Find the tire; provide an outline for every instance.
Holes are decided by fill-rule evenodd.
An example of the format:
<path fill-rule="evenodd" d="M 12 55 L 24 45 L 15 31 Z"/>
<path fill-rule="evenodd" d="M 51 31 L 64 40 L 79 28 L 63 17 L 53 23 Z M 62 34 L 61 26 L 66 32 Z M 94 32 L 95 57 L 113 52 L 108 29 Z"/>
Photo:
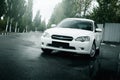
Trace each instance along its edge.
<path fill-rule="evenodd" d="M 101 42 L 98 49 L 96 49 L 96 54 L 99 55 L 100 54 Z"/>
<path fill-rule="evenodd" d="M 101 54 L 100 53 L 100 49 L 97 49 L 96 52 L 97 55 Z"/>
<path fill-rule="evenodd" d="M 48 49 L 41 48 L 43 52 L 43 53 L 48 54 L 49 54 L 54 50 Z"/>
<path fill-rule="evenodd" d="M 92 58 L 95 57 L 96 51 L 96 47 L 94 43 L 93 44 L 91 48 L 90 54 L 88 55 Z"/>

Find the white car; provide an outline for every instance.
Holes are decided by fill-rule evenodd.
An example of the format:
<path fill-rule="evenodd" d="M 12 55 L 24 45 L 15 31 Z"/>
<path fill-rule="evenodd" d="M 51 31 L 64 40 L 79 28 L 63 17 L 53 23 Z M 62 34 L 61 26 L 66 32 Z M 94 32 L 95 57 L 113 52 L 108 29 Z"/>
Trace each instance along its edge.
<path fill-rule="evenodd" d="M 97 28 L 97 24 L 92 20 L 88 19 L 76 18 L 69 18 L 65 19 L 59 23 L 56 27 L 52 28 L 46 30 L 41 37 L 41 48 L 43 52 L 47 53 L 51 53 L 51 51 L 56 50 L 61 51 L 74 52 L 80 54 L 88 54 L 91 56 L 89 57 L 94 57 L 94 56 L 96 52 L 96 50 L 99 50 L 100 46 L 101 39 L 101 35 L 100 35 L 102 30 Z"/>

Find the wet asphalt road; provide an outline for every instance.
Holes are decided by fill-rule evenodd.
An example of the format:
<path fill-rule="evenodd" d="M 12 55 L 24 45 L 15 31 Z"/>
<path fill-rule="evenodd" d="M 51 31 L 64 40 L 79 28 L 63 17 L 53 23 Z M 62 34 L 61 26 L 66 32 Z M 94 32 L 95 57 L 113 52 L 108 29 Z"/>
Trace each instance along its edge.
<path fill-rule="evenodd" d="M 96 55 L 96 58 L 92 59 L 90 58 L 86 55 L 78 55 L 73 53 L 65 52 L 53 52 L 53 53 L 49 55 L 43 54 L 40 48 L 40 39 L 41 33 L 31 33 L 33 32 L 29 33 L 14 34 L 6 35 L 0 35 L 0 80 L 120 80 L 120 55 L 120 45 L 102 44 L 101 49 L 101 53 L 98 55 Z"/>

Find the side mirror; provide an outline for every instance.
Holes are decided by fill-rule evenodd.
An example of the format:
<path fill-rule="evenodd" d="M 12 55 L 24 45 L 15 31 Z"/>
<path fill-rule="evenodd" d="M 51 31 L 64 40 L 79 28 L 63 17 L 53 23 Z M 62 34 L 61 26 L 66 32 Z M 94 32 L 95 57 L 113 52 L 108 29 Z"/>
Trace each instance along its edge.
<path fill-rule="evenodd" d="M 56 27 L 56 24 L 52 24 L 51 27 L 52 28 Z"/>
<path fill-rule="evenodd" d="M 102 32 L 102 29 L 98 28 L 96 28 L 95 32 Z"/>

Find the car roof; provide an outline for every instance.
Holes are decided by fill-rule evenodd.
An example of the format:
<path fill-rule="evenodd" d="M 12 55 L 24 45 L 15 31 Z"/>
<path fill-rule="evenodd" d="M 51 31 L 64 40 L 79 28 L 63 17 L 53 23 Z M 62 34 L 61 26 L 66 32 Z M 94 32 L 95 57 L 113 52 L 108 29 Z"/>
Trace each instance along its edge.
<path fill-rule="evenodd" d="M 94 22 L 94 21 L 90 19 L 80 18 L 65 18 L 68 20 L 76 20 L 87 21 Z"/>

